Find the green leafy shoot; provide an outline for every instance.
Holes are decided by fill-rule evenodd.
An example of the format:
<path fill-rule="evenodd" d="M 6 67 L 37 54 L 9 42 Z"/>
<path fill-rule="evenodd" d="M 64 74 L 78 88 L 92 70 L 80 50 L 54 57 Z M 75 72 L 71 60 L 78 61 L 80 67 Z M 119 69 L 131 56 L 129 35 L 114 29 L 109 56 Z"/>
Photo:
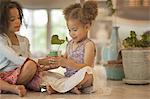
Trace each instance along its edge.
<path fill-rule="evenodd" d="M 143 38 L 139 41 L 142 42 L 141 45 L 143 47 L 150 47 L 150 31 L 146 31 L 148 32 L 142 33 L 144 34 L 140 36 Z"/>
<path fill-rule="evenodd" d="M 137 33 L 136 35 L 135 31 L 130 31 L 130 36 L 124 39 L 123 42 L 123 46 L 126 48 L 141 47 L 150 47 L 150 31 L 143 33 L 144 34 L 140 36 L 143 38 L 139 39 L 141 40 L 137 39 Z"/>
<path fill-rule="evenodd" d="M 53 35 L 51 39 L 51 44 L 55 44 L 60 45 L 64 43 L 66 41 L 62 39 L 59 39 L 58 35 Z"/>
<path fill-rule="evenodd" d="M 113 8 L 113 5 L 112 0 L 107 0 L 106 3 L 107 7 L 111 9 L 113 15 L 115 13 L 116 9 Z"/>
<path fill-rule="evenodd" d="M 53 35 L 51 39 L 51 44 L 58 45 L 59 45 L 58 49 L 59 51 L 60 46 L 66 41 L 63 39 L 59 39 L 59 36 L 57 35 Z M 66 40 L 68 43 L 68 38 L 66 36 Z"/>

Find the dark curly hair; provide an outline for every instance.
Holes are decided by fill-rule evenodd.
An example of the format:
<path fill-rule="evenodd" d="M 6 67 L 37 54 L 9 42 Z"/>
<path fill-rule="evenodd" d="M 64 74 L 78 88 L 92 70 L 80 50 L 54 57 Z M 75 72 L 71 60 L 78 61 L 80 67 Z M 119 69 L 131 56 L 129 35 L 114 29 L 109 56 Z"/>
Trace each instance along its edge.
<path fill-rule="evenodd" d="M 6 33 L 9 27 L 9 17 L 10 13 L 9 15 L 9 10 L 13 8 L 17 8 L 19 12 L 20 20 L 22 24 L 23 13 L 22 8 L 20 4 L 14 1 L 10 1 L 8 0 L 6 1 L 2 1 L 0 4 L 0 34 Z"/>
<path fill-rule="evenodd" d="M 73 19 L 77 19 L 83 24 L 91 24 L 93 20 L 95 20 L 96 17 L 98 13 L 98 9 L 96 1 L 87 1 L 83 4 L 83 8 L 80 4 L 80 3 L 73 4 L 64 9 L 63 14 L 64 12 L 65 18 L 66 20 Z"/>

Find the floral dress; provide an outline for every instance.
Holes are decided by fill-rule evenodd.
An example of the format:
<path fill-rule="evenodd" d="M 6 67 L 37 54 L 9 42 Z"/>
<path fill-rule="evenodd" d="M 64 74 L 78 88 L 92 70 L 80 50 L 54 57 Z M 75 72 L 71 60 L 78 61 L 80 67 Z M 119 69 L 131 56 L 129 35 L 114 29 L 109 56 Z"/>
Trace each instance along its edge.
<path fill-rule="evenodd" d="M 85 46 L 87 42 L 93 42 L 89 39 L 85 39 L 84 41 L 80 42 L 80 43 L 76 49 L 74 50 L 72 50 L 73 41 L 72 40 L 68 43 L 67 48 L 67 52 L 68 58 L 72 59 L 73 60 L 77 63 L 81 64 L 84 63 L 84 58 Z M 64 73 L 66 77 L 69 77 L 76 73 L 78 71 L 71 69 L 67 68 L 65 73 Z"/>

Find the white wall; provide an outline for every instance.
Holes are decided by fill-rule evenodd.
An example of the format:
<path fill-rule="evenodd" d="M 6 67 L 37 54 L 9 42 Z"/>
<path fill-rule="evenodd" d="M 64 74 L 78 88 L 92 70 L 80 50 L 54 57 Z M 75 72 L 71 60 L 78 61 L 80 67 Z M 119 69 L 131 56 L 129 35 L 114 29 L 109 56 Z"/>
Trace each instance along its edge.
<path fill-rule="evenodd" d="M 140 35 L 144 32 L 149 30 L 150 32 L 150 20 L 141 21 L 139 20 L 133 20 L 127 19 L 116 17 L 117 18 L 113 20 L 114 25 L 116 25 L 120 27 L 119 30 L 119 35 L 121 40 L 128 36 L 129 36 L 129 34 L 131 30 L 135 31 L 138 35 Z"/>

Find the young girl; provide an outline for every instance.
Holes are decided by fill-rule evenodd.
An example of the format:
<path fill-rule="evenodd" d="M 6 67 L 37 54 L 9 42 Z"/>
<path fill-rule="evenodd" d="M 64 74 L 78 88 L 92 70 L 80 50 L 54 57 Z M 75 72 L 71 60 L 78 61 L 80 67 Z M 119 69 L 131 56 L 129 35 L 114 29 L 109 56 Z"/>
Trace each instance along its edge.
<path fill-rule="evenodd" d="M 0 3 L 0 93 L 9 92 L 18 94 L 20 96 L 24 96 L 26 93 L 26 88 L 31 89 L 35 91 L 40 91 L 40 87 L 41 79 L 39 73 L 39 68 L 36 62 L 28 58 L 30 55 L 29 46 L 29 42 L 27 38 L 15 34 L 15 32 L 19 31 L 22 21 L 23 14 L 21 6 L 16 2 L 15 2 L 4 1 Z M 50 68 L 44 68 L 43 69 L 47 70 Z M 45 59 L 44 62 L 47 62 Z"/>
<path fill-rule="evenodd" d="M 67 24 L 69 31 L 70 37 L 71 35 L 72 40 L 68 42 L 66 54 L 65 53 L 64 57 L 59 57 L 57 61 L 59 62 L 59 65 L 65 68 L 66 68 L 65 76 L 67 77 L 71 77 L 76 74 L 76 72 L 87 66 L 93 67 L 94 65 L 94 60 L 96 52 L 96 50 L 94 42 L 88 38 L 88 33 L 90 29 L 92 22 L 96 17 L 98 12 L 97 5 L 95 1 L 86 1 L 82 6 L 78 3 L 71 5 L 64 10 L 64 13 Z M 84 89 L 88 87 L 93 86 L 93 75 L 91 74 L 86 73 L 83 80 L 70 91 L 77 94 L 80 94 Z M 54 92 L 54 91 L 50 85 L 49 88 L 48 93 L 51 94 Z M 77 78 L 79 78 L 78 76 Z"/>

